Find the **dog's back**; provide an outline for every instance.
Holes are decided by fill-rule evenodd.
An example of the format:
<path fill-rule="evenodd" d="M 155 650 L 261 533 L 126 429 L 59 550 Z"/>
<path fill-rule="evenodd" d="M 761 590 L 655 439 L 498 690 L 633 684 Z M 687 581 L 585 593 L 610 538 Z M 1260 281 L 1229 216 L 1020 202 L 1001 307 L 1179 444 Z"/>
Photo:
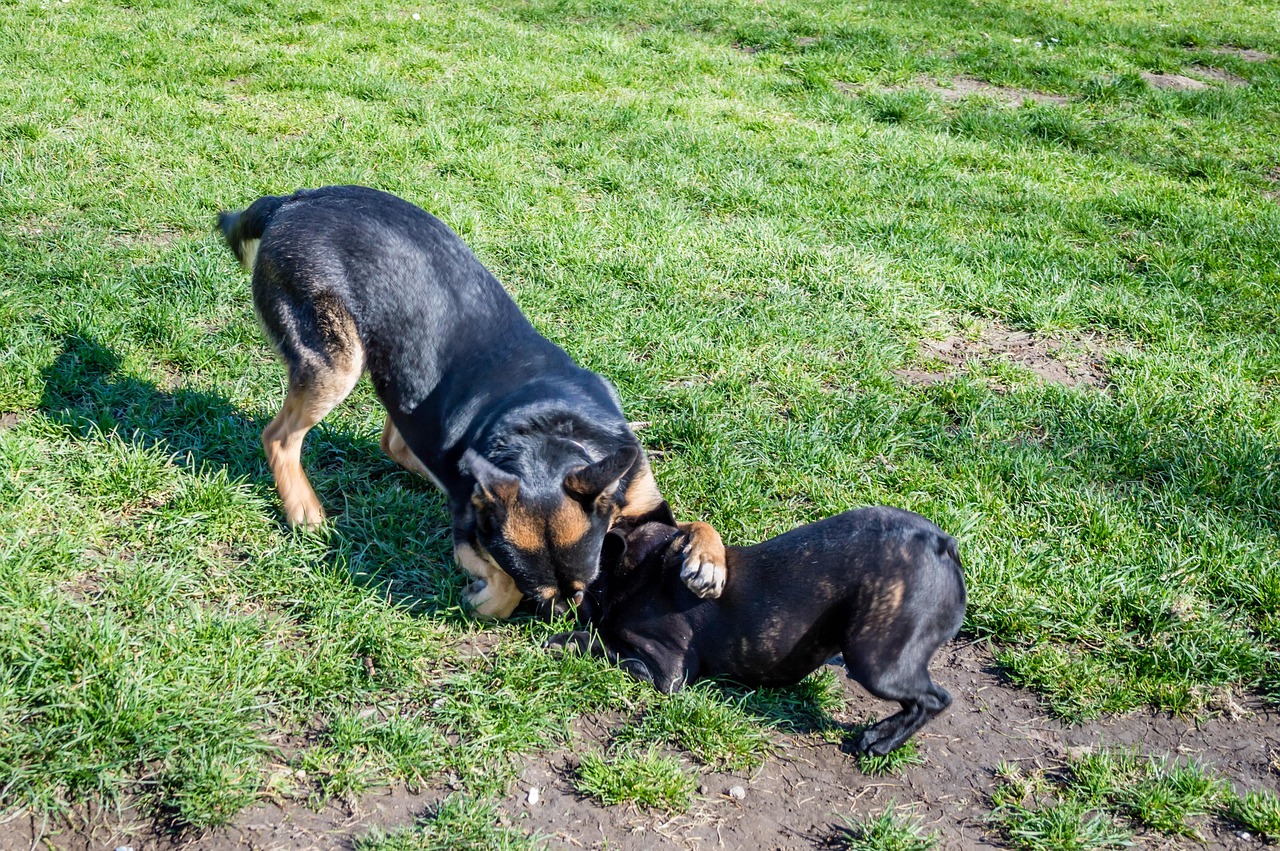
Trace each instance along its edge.
<path fill-rule="evenodd" d="M 434 392 L 451 390 L 439 387 L 441 377 L 483 371 L 489 394 L 509 393 L 542 374 L 581 371 L 561 349 L 537 333 L 502 286 L 454 232 L 436 217 L 394 195 L 363 187 L 341 186 L 261 198 L 236 218 L 224 217 L 221 223 L 234 253 L 254 266 L 254 306 L 275 341 L 289 340 L 307 305 L 337 303 L 351 313 L 375 387 L 391 412 L 414 410 Z M 331 321 L 319 314 L 316 323 Z"/>

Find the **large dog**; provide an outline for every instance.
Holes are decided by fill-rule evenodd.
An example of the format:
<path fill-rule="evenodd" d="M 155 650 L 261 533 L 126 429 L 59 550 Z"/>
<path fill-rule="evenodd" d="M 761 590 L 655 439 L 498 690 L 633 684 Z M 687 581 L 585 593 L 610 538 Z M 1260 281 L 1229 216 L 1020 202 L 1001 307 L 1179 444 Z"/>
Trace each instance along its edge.
<path fill-rule="evenodd" d="M 854 745 L 861 753 L 884 754 L 896 748 L 952 702 L 949 694 L 931 680 L 927 665 L 940 646 L 955 635 L 964 619 L 966 592 L 955 539 L 918 514 L 899 509 L 879 507 L 851 511 L 801 527 L 754 546 L 727 548 L 728 581 L 718 599 L 697 600 L 676 578 L 683 536 L 665 505 L 606 534 L 600 576 L 590 589 L 591 602 L 584 608 L 598 631 L 563 633 L 546 642 L 551 648 L 571 648 L 602 656 L 666 693 L 703 677 L 725 677 L 752 687 L 795 684 L 840 651 L 849 676 L 879 698 L 899 702 L 903 710 L 864 730 Z"/>
<path fill-rule="evenodd" d="M 260 198 L 243 211 L 218 215 L 229 248 L 252 274 L 254 305 L 262 326 L 288 370 L 288 392 L 281 411 L 263 432 L 262 440 L 289 525 L 307 527 L 321 523 L 325 515 L 300 463 L 304 435 L 350 393 L 366 369 L 387 412 L 381 446 L 399 465 L 430 478 L 448 496 L 456 561 L 473 579 L 463 599 L 478 616 L 507 618 L 527 594 L 542 613 L 566 610 L 596 576 L 603 537 L 617 518 L 643 515 L 663 502 L 644 452 L 622 414 L 616 393 L 603 378 L 576 365 L 563 350 L 538 334 L 500 284 L 453 231 L 435 217 L 395 196 L 364 187 L 340 186 Z M 690 589 L 701 596 L 716 596 L 725 581 L 724 550 L 718 534 L 705 523 L 690 524 L 683 572 Z"/>

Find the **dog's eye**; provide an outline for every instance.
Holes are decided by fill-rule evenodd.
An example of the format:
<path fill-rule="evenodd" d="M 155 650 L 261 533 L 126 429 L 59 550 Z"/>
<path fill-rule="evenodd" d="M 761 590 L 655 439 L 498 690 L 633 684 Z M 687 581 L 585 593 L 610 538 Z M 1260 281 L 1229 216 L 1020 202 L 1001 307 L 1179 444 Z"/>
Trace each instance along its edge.
<path fill-rule="evenodd" d="M 495 519 L 491 513 L 487 511 L 481 511 L 476 513 L 476 527 L 477 531 L 481 536 L 490 537 L 494 535 L 496 528 L 496 524 Z"/>

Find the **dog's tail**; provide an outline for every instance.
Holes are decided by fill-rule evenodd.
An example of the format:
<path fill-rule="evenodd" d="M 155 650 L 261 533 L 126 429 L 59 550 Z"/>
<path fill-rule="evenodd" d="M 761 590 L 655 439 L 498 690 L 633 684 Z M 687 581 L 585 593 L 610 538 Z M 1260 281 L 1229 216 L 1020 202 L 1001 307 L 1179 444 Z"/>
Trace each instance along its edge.
<path fill-rule="evenodd" d="M 253 202 L 247 209 L 237 212 L 223 211 L 218 214 L 218 224 L 231 251 L 247 270 L 252 271 L 256 257 L 259 242 L 272 216 L 288 199 L 284 196 L 264 196 Z"/>

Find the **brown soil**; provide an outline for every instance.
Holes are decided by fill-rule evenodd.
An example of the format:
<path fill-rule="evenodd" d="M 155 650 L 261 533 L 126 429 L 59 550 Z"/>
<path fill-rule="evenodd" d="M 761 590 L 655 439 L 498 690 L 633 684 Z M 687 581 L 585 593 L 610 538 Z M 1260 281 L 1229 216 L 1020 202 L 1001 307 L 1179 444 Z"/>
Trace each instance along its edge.
<path fill-rule="evenodd" d="M 1068 97 L 1008 87 L 997 86 L 972 77 L 961 76 L 952 79 L 945 85 L 926 79 L 917 80 L 912 85 L 925 90 L 948 102 L 957 102 L 971 96 L 982 96 L 1008 106 L 1019 107 L 1026 103 L 1040 103 L 1065 104 L 1070 102 Z M 836 80 L 832 85 L 838 90 L 849 95 L 857 95 L 867 91 L 863 86 Z M 902 91 L 904 87 L 887 86 L 882 91 Z"/>
<path fill-rule="evenodd" d="M 1221 55 L 1227 55 L 1236 57 L 1251 62 L 1264 62 L 1272 60 L 1276 58 L 1274 55 L 1260 50 L 1242 48 L 1230 46 L 1213 48 L 1210 52 Z"/>
<path fill-rule="evenodd" d="M 1243 78 L 1222 69 L 1201 65 L 1195 65 L 1188 69 L 1191 74 L 1217 82 L 1235 86 L 1247 85 L 1248 81 Z"/>
<path fill-rule="evenodd" d="M 1010 686 L 997 671 L 986 648 L 958 642 L 942 650 L 932 667 L 936 678 L 954 697 L 953 707 L 918 734 L 917 743 L 925 762 L 888 778 L 864 775 L 841 746 L 810 736 L 779 736 L 777 752 L 752 774 L 704 774 L 702 791 L 691 813 L 673 817 L 622 806 L 604 807 L 579 797 L 573 787 L 574 753 L 533 757 L 501 806 L 507 822 L 549 838 L 551 849 L 605 848 L 623 851 L 658 848 L 811 849 L 828 847 L 843 818 L 876 816 L 891 802 L 914 805 L 917 816 L 940 837 L 939 849 L 1006 847 L 988 821 L 997 765 L 1014 762 L 1025 769 L 1060 767 L 1071 749 L 1094 746 L 1138 748 L 1143 753 L 1200 760 L 1231 781 L 1237 790 L 1278 789 L 1277 757 L 1280 753 L 1280 714 L 1258 705 L 1245 707 L 1225 700 L 1232 712 L 1194 722 L 1144 711 L 1075 726 L 1048 717 L 1033 694 Z M 267 849 L 278 851 L 348 849 L 375 824 L 388 830 L 409 825 L 445 793 L 441 790 L 413 794 L 398 788 L 363 797 L 353 808 L 334 804 L 317 814 L 299 805 L 260 804 L 241 815 L 233 826 L 182 842 L 155 835 L 147 826 L 128 822 L 117 828 L 65 828 L 42 846 L 76 851 L 130 846 L 136 851 Z M 1139 834 L 1136 848 L 1248 850 L 1261 844 L 1229 823 L 1207 818 L 1198 824 L 1206 842 Z M 861 722 L 890 708 L 841 677 L 848 701 L 837 721 Z M 23 818 L 0 826 L 0 848 L 28 848 L 37 826 Z M 603 747 L 609 739 L 611 722 L 582 724 L 574 751 Z M 726 794 L 735 785 L 746 790 L 740 801 Z M 528 789 L 539 789 L 537 804 L 528 804 Z"/>
<path fill-rule="evenodd" d="M 1168 74 L 1149 72 L 1142 72 L 1140 76 L 1153 88 L 1165 90 L 1187 91 L 1202 90 L 1208 88 L 1208 84 L 1201 80 L 1178 74 Z"/>
<path fill-rule="evenodd" d="M 965 373 L 971 364 L 1002 360 L 1007 360 L 1026 368 L 1045 380 L 1069 386 L 1104 386 L 1106 373 L 1101 357 L 1103 350 L 1099 340 L 1093 337 L 1037 336 L 995 323 L 985 327 L 977 339 L 954 335 L 940 341 L 921 340 L 919 356 L 924 361 L 941 361 L 944 369 L 910 368 L 895 370 L 894 374 L 912 385 L 927 385 L 939 383 Z"/>
<path fill-rule="evenodd" d="M 921 81 L 919 85 L 944 100 L 954 102 L 970 96 L 980 95 L 1010 106 L 1019 107 L 1028 102 L 1062 104 L 1069 102 L 1067 97 L 1014 88 L 997 86 L 975 78 L 961 76 L 952 79 L 948 86 L 939 85 L 931 81 Z"/>

